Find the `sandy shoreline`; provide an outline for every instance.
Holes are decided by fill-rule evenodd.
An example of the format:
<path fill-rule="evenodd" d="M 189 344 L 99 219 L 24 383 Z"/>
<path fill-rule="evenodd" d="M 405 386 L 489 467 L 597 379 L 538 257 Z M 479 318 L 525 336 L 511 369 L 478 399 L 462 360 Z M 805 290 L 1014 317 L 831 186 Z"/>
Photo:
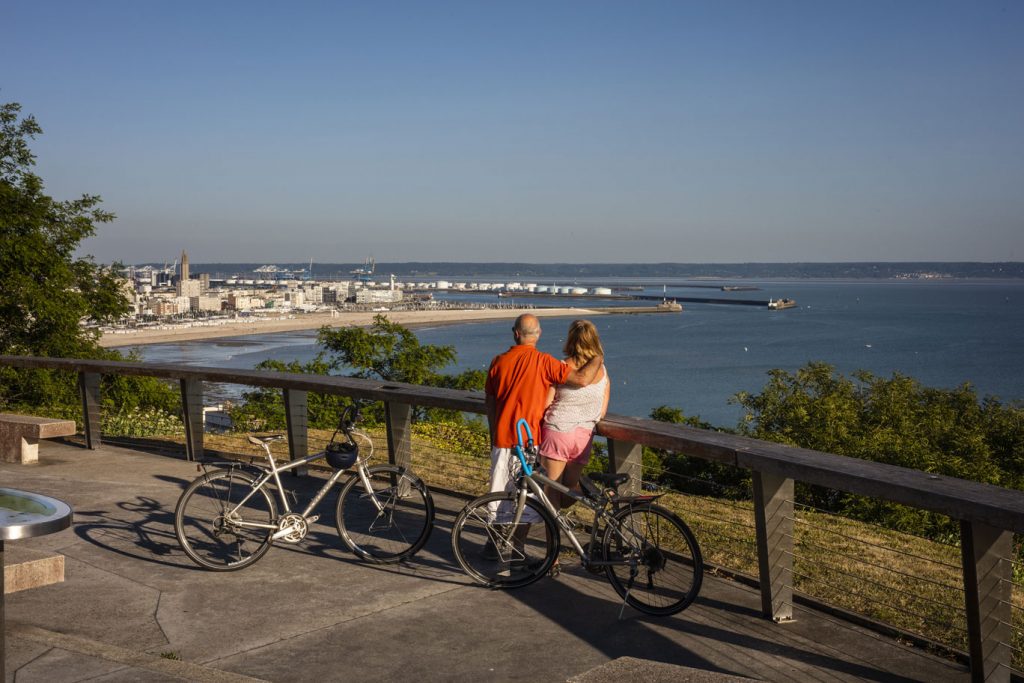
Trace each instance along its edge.
<path fill-rule="evenodd" d="M 105 334 L 99 340 L 100 346 L 110 348 L 258 334 L 266 334 L 302 330 L 318 329 L 325 325 L 336 327 L 370 325 L 377 312 L 339 312 L 335 315 L 323 314 L 297 315 L 293 318 L 230 322 L 215 325 L 159 329 L 147 329 Z M 445 310 L 395 311 L 385 313 L 390 321 L 411 327 L 417 327 L 511 319 L 526 311 L 522 309 L 483 309 L 479 310 Z M 599 309 L 573 308 L 546 308 L 527 311 L 541 317 L 591 317 L 605 314 Z"/>

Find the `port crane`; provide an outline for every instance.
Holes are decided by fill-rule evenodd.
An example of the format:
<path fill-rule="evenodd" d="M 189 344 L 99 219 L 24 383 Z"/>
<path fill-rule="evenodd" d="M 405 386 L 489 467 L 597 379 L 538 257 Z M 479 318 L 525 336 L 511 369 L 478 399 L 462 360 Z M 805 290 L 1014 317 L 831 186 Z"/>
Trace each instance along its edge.
<path fill-rule="evenodd" d="M 375 269 L 375 259 L 371 256 L 365 259 L 363 266 L 355 269 L 350 272 L 350 274 L 355 275 L 358 280 L 362 282 L 369 282 L 371 279 Z"/>

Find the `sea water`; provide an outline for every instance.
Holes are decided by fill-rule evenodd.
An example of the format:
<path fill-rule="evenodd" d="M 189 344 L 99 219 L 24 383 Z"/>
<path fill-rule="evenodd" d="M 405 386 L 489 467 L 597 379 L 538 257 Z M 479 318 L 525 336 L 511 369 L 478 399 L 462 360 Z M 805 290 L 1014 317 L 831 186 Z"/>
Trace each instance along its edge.
<path fill-rule="evenodd" d="M 648 281 L 647 294 L 748 299 L 793 298 L 799 306 L 779 311 L 743 305 L 685 304 L 683 313 L 594 316 L 606 353 L 606 364 L 612 383 L 610 412 L 644 417 L 659 405 L 671 406 L 715 424 L 732 428 L 742 417 L 742 409 L 729 399 L 739 392 L 759 392 L 773 367 L 793 372 L 811 361 L 825 361 L 845 375 L 863 369 L 886 378 L 895 372 L 913 377 L 928 387 L 951 388 L 969 382 L 981 396 L 994 395 L 1007 402 L 1024 401 L 1024 283 L 980 281 L 748 281 L 728 283 L 760 287 L 759 291 L 726 292 L 672 286 L 676 281 Z M 307 362 L 316 355 L 315 330 L 136 347 L 144 360 L 249 369 L 264 359 Z M 512 345 L 511 320 L 421 328 L 415 332 L 422 343 L 454 346 L 459 363 L 448 370 L 486 369 L 492 357 Z M 543 333 L 538 347 L 559 357 L 570 318 L 542 318 Z M 563 299 L 551 304 L 583 306 L 578 300 Z M 475 300 L 498 301 L 493 295 L 472 295 Z M 523 299 L 521 303 L 540 304 L 538 299 Z M 220 388 L 228 394 L 238 389 Z"/>

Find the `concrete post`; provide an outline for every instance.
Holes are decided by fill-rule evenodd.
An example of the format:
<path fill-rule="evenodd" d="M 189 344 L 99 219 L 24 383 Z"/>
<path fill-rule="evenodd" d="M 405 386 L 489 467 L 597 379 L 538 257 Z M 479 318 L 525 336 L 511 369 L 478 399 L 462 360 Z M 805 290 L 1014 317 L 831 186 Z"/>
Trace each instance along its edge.
<path fill-rule="evenodd" d="M 203 388 L 201 380 L 184 379 L 180 381 L 183 421 L 185 429 L 186 449 L 187 460 L 194 461 L 202 457 L 204 453 L 203 438 L 204 431 L 203 416 Z"/>
<path fill-rule="evenodd" d="M 971 674 L 971 680 L 976 683 L 996 681 L 1010 681 L 1011 650 L 1009 644 L 1011 640 L 1012 537 L 1012 532 L 983 524 L 963 521 L 961 525 L 961 542 Z"/>
<path fill-rule="evenodd" d="M 305 457 L 308 453 L 308 395 L 306 391 L 288 389 L 284 389 L 284 398 L 287 426 L 289 454 L 291 460 L 296 460 Z M 292 473 L 296 476 L 305 476 L 307 467 L 293 468 Z"/>
<path fill-rule="evenodd" d="M 101 381 L 101 375 L 97 373 L 89 373 L 81 372 L 79 376 L 79 388 L 82 404 L 84 428 L 87 448 L 95 450 L 101 445 L 100 387 Z"/>
<path fill-rule="evenodd" d="M 631 476 L 629 481 L 618 489 L 624 495 L 638 495 L 642 490 L 642 446 L 636 443 L 612 439 L 608 439 L 609 463 L 609 470 L 614 473 L 627 473 Z"/>
<path fill-rule="evenodd" d="M 754 471 L 753 478 L 754 508 L 762 610 L 763 615 L 777 622 L 792 621 L 793 581 L 793 514 L 794 480 L 778 476 Z"/>
<path fill-rule="evenodd" d="M 389 452 L 389 463 L 410 469 L 412 464 L 411 451 L 411 436 L 412 430 L 411 426 L 412 406 L 404 403 L 384 402 L 387 433 L 387 441 Z"/>

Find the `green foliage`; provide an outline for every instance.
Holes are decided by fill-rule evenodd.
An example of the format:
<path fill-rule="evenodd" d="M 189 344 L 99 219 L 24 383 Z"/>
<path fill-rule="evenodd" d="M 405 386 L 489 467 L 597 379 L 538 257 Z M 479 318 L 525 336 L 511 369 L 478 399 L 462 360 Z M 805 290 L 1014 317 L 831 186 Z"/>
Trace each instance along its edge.
<path fill-rule="evenodd" d="M 0 354 L 124 360 L 118 352 L 101 349 L 97 342 L 98 332 L 81 327 L 81 320 L 104 324 L 123 317 L 131 310 L 116 265 L 108 269 L 95 264 L 91 257 L 75 257 L 75 252 L 83 240 L 95 234 L 96 224 L 113 221 L 114 215 L 100 209 L 100 197 L 86 194 L 75 200 L 58 201 L 45 194 L 42 180 L 31 171 L 36 161 L 28 143 L 43 132 L 32 116 L 20 118 L 21 105 L 9 103 L 0 105 Z M 66 415 L 80 412 L 76 375 L 62 372 L 0 368 L 0 410 L 30 411 L 50 415 Z M 105 378 L 103 386 L 104 407 L 131 408 L 144 404 L 169 411 L 177 405 L 172 391 L 151 378 Z"/>
<path fill-rule="evenodd" d="M 19 121 L 20 104 L 0 104 L 0 352 L 8 354 L 72 357 L 95 357 L 99 349 L 94 332 L 85 331 L 79 323 L 84 318 L 99 322 L 115 321 L 128 313 L 129 305 L 114 270 L 98 267 L 90 257 L 75 258 L 75 251 L 83 240 L 95 234 L 95 224 L 113 221 L 113 214 L 99 209 L 100 197 L 86 194 L 75 200 L 57 201 L 44 193 L 42 180 L 30 170 L 36 162 L 27 142 L 43 132 L 31 115 Z"/>
<path fill-rule="evenodd" d="M 441 419 L 418 423 L 414 429 L 414 433 L 424 442 L 442 452 L 466 456 L 483 457 L 490 453 L 489 432 L 486 423 L 478 419 L 468 421 L 447 419 Z"/>
<path fill-rule="evenodd" d="M 643 469 L 653 481 L 678 491 L 699 495 L 706 495 L 736 499 L 748 498 L 750 489 L 750 473 L 744 469 L 664 450 L 643 447 Z M 699 416 L 686 416 L 681 410 L 661 405 L 651 412 L 650 417 L 655 420 L 702 429 L 715 429 L 708 423 L 700 420 Z"/>
<path fill-rule="evenodd" d="M 286 428 L 286 416 L 282 390 L 269 388 L 259 388 L 243 394 L 243 403 L 230 407 L 229 414 L 235 429 L 245 431 L 277 430 Z M 308 427 L 316 429 L 334 429 L 343 410 L 352 403 L 350 398 L 331 394 L 309 393 L 307 397 Z M 324 359 L 322 353 L 305 365 L 295 361 L 287 363 L 275 360 L 265 360 L 257 365 L 256 369 L 281 372 L 322 375 L 330 374 L 331 367 Z M 372 416 L 364 415 L 364 424 L 373 424 Z"/>
<path fill-rule="evenodd" d="M 323 350 L 307 364 L 269 360 L 256 365 L 257 369 L 272 371 L 322 375 L 344 373 L 355 377 L 468 390 L 482 389 L 485 377 L 482 371 L 470 371 L 455 375 L 444 374 L 439 371 L 456 361 L 455 348 L 448 346 L 422 345 L 413 333 L 402 325 L 388 321 L 385 315 L 377 315 L 371 328 L 348 327 L 337 329 L 324 327 L 319 330 L 318 343 Z M 236 429 L 251 431 L 286 428 L 286 420 L 282 392 L 276 389 L 257 389 L 243 394 L 243 403 L 232 407 L 229 412 Z M 311 428 L 334 429 L 340 412 L 352 402 L 349 398 L 324 394 L 308 394 L 308 423 Z M 419 422 L 425 418 L 445 424 L 457 424 L 463 420 L 456 411 L 416 409 L 413 417 Z M 363 424 L 380 424 L 384 418 L 383 403 L 378 403 L 362 407 Z"/>
<path fill-rule="evenodd" d="M 442 370 L 456 362 L 456 352 L 453 346 L 422 345 L 412 331 L 400 324 L 389 321 L 385 315 L 376 315 L 370 328 L 350 327 L 335 329 L 325 326 L 319 330 L 318 341 L 325 351 L 333 354 L 329 366 L 331 370 L 348 372 L 350 376 L 388 381 L 466 390 L 480 390 L 484 387 L 485 372 L 472 370 L 454 375 L 443 374 Z M 455 411 L 415 409 L 414 419 L 456 419 Z M 382 416 L 382 409 L 378 406 L 375 410 L 377 417 Z"/>
<path fill-rule="evenodd" d="M 922 387 L 916 380 L 897 373 L 884 379 L 863 371 L 854 373 L 853 380 L 836 373 L 833 367 L 823 363 L 811 363 L 793 373 L 773 369 L 769 374 L 769 381 L 759 394 L 738 394 L 734 399 L 746 410 L 743 433 L 756 438 L 1014 488 L 1023 488 L 1024 466 L 1020 458 L 1024 444 L 1024 410 L 989 397 L 980 401 L 970 384 L 947 390 Z M 950 520 L 918 510 L 822 488 L 800 485 L 797 491 L 798 500 L 812 506 L 907 531 L 945 538 L 957 532 Z"/>
<path fill-rule="evenodd" d="M 108 412 L 103 414 L 101 425 L 101 431 L 106 436 L 140 437 L 180 435 L 184 435 L 184 427 L 181 417 L 177 414 L 154 408 L 131 407 Z"/>

